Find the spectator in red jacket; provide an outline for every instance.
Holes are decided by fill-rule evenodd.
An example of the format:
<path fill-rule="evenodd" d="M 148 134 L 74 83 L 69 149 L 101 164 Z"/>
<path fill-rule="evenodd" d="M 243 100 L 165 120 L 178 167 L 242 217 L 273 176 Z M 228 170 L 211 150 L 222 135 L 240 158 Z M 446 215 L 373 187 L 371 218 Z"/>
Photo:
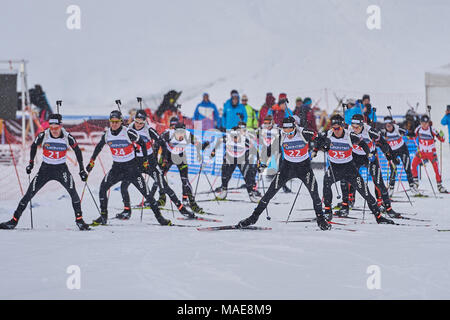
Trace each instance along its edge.
<path fill-rule="evenodd" d="M 272 107 L 275 103 L 275 98 L 272 93 L 268 92 L 266 95 L 265 103 L 264 103 L 259 112 L 259 116 L 258 121 L 260 127 L 264 122 L 265 117 L 266 117 L 268 112 Z"/>
<path fill-rule="evenodd" d="M 278 103 L 272 107 L 268 114 L 272 115 L 274 121 L 277 126 L 281 128 L 283 124 L 283 119 L 294 115 L 292 111 L 288 108 L 287 103 L 289 102 L 285 93 L 280 93 Z"/>
<path fill-rule="evenodd" d="M 311 98 L 307 97 L 303 100 L 303 104 L 300 110 L 300 115 L 298 115 L 300 118 L 300 125 L 305 128 L 310 130 L 317 131 L 316 119 L 312 107 L 312 102 Z"/>

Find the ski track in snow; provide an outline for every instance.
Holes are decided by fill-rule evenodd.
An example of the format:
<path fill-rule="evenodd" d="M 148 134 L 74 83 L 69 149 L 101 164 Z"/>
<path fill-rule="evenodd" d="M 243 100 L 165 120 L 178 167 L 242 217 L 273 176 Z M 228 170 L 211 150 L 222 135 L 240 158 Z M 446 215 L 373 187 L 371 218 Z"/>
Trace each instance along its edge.
<path fill-rule="evenodd" d="M 436 229 L 450 229 L 449 205 L 450 195 L 443 195 L 444 199 L 414 199 L 414 208 L 408 203 L 393 203 L 394 209 L 406 213 L 419 212 L 415 218 L 432 220 L 428 222 L 396 220 L 399 224 L 432 225 L 427 227 L 377 225 L 373 216 L 366 209 L 365 220 L 335 219 L 348 226 L 333 225 L 333 228 L 356 229 L 356 233 L 343 230 L 320 231 L 315 222 L 286 224 L 279 222 L 286 219 L 299 184 L 294 180 L 291 194 L 278 193 L 273 200 L 288 203 L 281 205 L 268 204 L 271 221 L 266 220 L 266 212 L 262 214 L 256 225 L 273 227 L 272 231 L 239 231 L 199 232 L 194 228 L 158 227 L 150 210 L 144 210 L 143 223 L 140 222 L 140 210 L 135 208 L 130 221 L 109 220 L 112 226 L 98 227 L 89 232 L 80 232 L 75 225 L 70 199 L 66 197 L 55 200 L 65 193 L 51 184 L 43 188 L 33 201 L 34 230 L 30 230 L 29 208 L 25 211 L 16 230 L 0 232 L 0 247 L 4 257 L 0 264 L 0 272 L 5 275 L 0 288 L 0 299 L 56 299 L 309 299 L 444 299 L 450 297 L 450 258 L 447 254 L 450 243 L 450 232 L 436 232 Z M 222 223 L 195 221 L 175 221 L 170 211 L 163 211 L 164 216 L 180 224 L 208 226 L 234 224 L 251 213 L 256 204 L 245 202 L 200 202 L 206 211 L 224 214 Z M 369 265 L 378 265 L 381 271 L 381 290 L 369 290 L 365 284 L 369 276 L 366 272 Z M 69 265 L 78 265 L 81 269 L 81 290 L 69 290 L 66 286 Z M 9 220 L 19 200 L 18 196 L 0 201 L 0 221 Z M 85 220 L 90 223 L 99 213 L 86 193 L 82 205 Z M 120 191 L 111 191 L 109 206 L 110 218 L 116 214 L 121 206 Z M 313 208 L 307 191 L 302 189 L 295 208 Z M 294 211 L 289 220 L 314 218 L 313 211 Z M 169 173 L 169 183 L 179 195 L 181 191 L 178 173 Z M 97 198 L 101 169 L 97 168 L 98 179 L 90 182 L 91 189 Z M 249 200 L 243 188 L 239 193 L 230 193 L 228 198 Z M 131 201 L 138 204 L 141 198 L 135 188 L 130 188 Z M 420 188 L 432 195 L 428 180 L 423 177 Z M 315 171 L 321 195 L 323 172 Z M 205 178 L 200 181 L 199 191 L 209 190 Z M 362 218 L 362 211 L 351 211 L 349 215 Z M 450 172 L 450 164 L 444 165 L 444 177 Z M 78 190 L 82 190 L 82 185 L 76 176 Z M 356 206 L 362 205 L 362 198 L 358 196 Z M 197 199 L 206 199 L 209 195 L 201 194 Z M 445 178 L 444 185 L 450 186 L 450 179 Z M 237 181 L 231 180 L 230 186 L 235 186 Z M 449 159 L 447 150 L 443 159 Z M 175 211 L 175 218 L 181 216 Z"/>

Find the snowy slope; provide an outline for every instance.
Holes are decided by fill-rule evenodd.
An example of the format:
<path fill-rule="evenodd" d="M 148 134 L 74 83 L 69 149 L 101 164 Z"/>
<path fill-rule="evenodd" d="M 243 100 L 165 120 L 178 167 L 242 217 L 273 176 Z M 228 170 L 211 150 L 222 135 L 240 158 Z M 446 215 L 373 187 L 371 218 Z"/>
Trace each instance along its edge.
<path fill-rule="evenodd" d="M 1 259 L 0 272 L 9 276 L 3 278 L 0 293 L 0 299 L 34 298 L 91 299 L 292 299 L 303 298 L 338 299 L 446 299 L 450 297 L 449 256 L 450 232 L 436 232 L 437 228 L 450 230 L 449 198 L 414 199 L 414 208 L 407 203 L 395 203 L 394 207 L 397 211 L 418 215 L 409 217 L 432 220 L 429 222 L 409 222 L 415 226 L 398 226 L 376 225 L 373 217 L 366 211 L 365 220 L 334 220 L 348 226 L 337 226 L 329 232 L 319 231 L 315 223 L 281 223 L 287 216 L 295 194 L 278 194 L 275 199 L 286 204 L 268 205 L 272 221 L 265 220 L 264 213 L 256 225 L 273 227 L 272 231 L 242 231 L 200 232 L 193 228 L 159 227 L 149 210 L 145 210 L 143 223 L 139 222 L 140 211 L 135 209 L 131 220 L 123 222 L 111 220 L 113 226 L 97 228 L 90 232 L 76 232 L 69 198 L 57 199 L 65 193 L 51 182 L 33 200 L 36 206 L 33 210 L 35 229 L 30 231 L 29 210 L 25 211 L 17 230 L 0 232 L 0 250 L 9 259 Z M 223 224 L 235 223 L 252 212 L 255 204 L 200 202 L 205 209 L 222 215 Z M 304 189 L 300 195 L 290 220 L 314 217 L 312 211 L 306 212 L 297 209 L 312 207 L 309 197 Z M 81 269 L 81 290 L 68 290 L 66 268 L 71 265 L 78 265 Z M 366 284 L 369 274 L 365 273 L 370 265 L 378 265 L 381 271 L 381 290 L 368 290 Z M 0 202 L 0 221 L 8 220 L 19 199 L 19 195 Z M 86 221 L 96 218 L 98 214 L 88 194 L 82 204 Z M 112 191 L 109 207 L 113 216 L 121 206 L 120 192 Z M 101 167 L 97 165 L 90 184 L 95 195 L 102 175 Z M 173 173 L 168 179 L 179 195 L 181 191 L 178 175 Z M 444 167 L 444 184 L 450 186 L 448 160 Z M 210 226 L 220 223 L 177 221 L 184 224 Z M 229 193 L 229 199 L 247 199 L 246 193 Z M 134 188 L 130 188 L 133 203 L 138 203 L 141 199 Z M 209 189 L 205 177 L 200 181 L 199 192 Z M 429 182 L 424 177 L 420 186 L 431 194 Z M 316 171 L 321 193 L 322 172 Z M 175 221 L 170 211 L 165 211 L 163 215 Z M 352 216 L 362 218 L 362 212 L 351 212 Z M 363 201 L 358 196 L 356 206 L 363 207 Z M 242 183 L 232 179 L 230 187 Z M 77 176 L 77 185 L 79 192 L 82 185 Z M 209 195 L 198 195 L 198 199 L 207 199 Z M 447 149 L 443 159 L 448 159 L 450 153 Z M 299 183 L 294 181 L 293 190 L 297 190 Z M 337 228 L 358 230 L 354 233 Z M 396 194 L 402 196 L 401 188 Z M 70 167 L 76 175 L 76 168 Z M 408 223 L 405 219 L 398 223 Z"/>
<path fill-rule="evenodd" d="M 231 89 L 235 88 L 249 95 L 251 105 L 260 106 L 266 92 L 287 92 L 291 98 L 308 95 L 318 98 L 325 87 L 338 92 L 352 91 L 356 94 L 372 93 L 375 104 L 382 106 L 390 102 L 401 114 L 407 106 L 403 95 L 392 99 L 383 96 L 390 93 L 407 93 L 411 103 L 424 102 L 424 71 L 448 63 L 450 45 L 445 36 L 450 27 L 448 16 L 450 8 L 447 0 L 381 1 L 342 1 L 332 0 L 308 1 L 288 0 L 208 1 L 204 0 L 182 1 L 130 1 L 113 4 L 109 1 L 78 1 L 82 15 L 81 30 L 71 31 L 66 28 L 66 8 L 73 2 L 44 0 L 37 2 L 19 0 L 2 3 L 2 10 L 9 13 L 0 20 L 0 34 L 3 42 L 1 58 L 25 58 L 30 60 L 29 72 L 31 84 L 41 83 L 47 91 L 50 101 L 63 98 L 67 114 L 89 113 L 100 114 L 108 112 L 117 98 L 134 103 L 135 96 L 159 97 L 169 89 L 184 90 L 181 100 L 185 114 L 191 115 L 203 91 L 209 91 L 213 100 L 220 105 L 226 100 Z M 381 7 L 382 30 L 371 31 L 366 28 L 367 6 L 376 4 Z M 329 102 L 331 108 L 336 104 L 330 91 Z"/>

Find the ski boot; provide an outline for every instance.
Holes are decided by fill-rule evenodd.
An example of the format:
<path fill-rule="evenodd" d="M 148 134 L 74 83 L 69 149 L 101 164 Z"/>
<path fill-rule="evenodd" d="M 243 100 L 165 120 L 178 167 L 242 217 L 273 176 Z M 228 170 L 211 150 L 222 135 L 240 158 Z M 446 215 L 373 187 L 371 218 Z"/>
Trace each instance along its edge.
<path fill-rule="evenodd" d="M 108 215 L 107 211 L 105 212 L 101 212 L 100 216 L 95 220 L 93 220 L 92 224 L 91 222 L 91 226 L 95 226 L 94 227 L 101 225 L 106 225 L 107 223 Z"/>
<path fill-rule="evenodd" d="M 325 207 L 324 216 L 327 221 L 331 221 L 333 217 L 333 212 L 331 207 Z"/>
<path fill-rule="evenodd" d="M 227 196 L 227 188 L 225 187 L 219 187 L 214 190 L 214 191 L 218 200 L 225 200 Z"/>
<path fill-rule="evenodd" d="M 382 216 L 381 213 L 378 213 L 378 215 L 375 215 L 376 219 L 376 222 L 379 224 L 396 224 L 393 221 Z"/>
<path fill-rule="evenodd" d="M 320 228 L 322 230 L 327 230 L 331 229 L 331 224 L 326 220 L 324 215 L 323 214 L 321 215 L 317 215 L 317 224 Z"/>
<path fill-rule="evenodd" d="M 187 195 L 183 195 L 182 198 L 182 204 L 187 207 L 188 205 L 189 207 L 190 203 Z"/>
<path fill-rule="evenodd" d="M 10 230 L 14 229 L 17 225 L 18 221 L 17 219 L 13 217 L 12 219 L 6 222 L 0 224 L 0 229 Z"/>
<path fill-rule="evenodd" d="M 254 203 L 258 203 L 261 199 L 261 193 L 257 190 L 252 190 L 248 193 L 249 195 L 250 201 Z"/>
<path fill-rule="evenodd" d="M 195 219 L 196 217 L 194 213 L 186 209 L 187 208 L 183 205 L 182 205 L 178 208 L 180 213 L 184 216 L 189 219 Z"/>
<path fill-rule="evenodd" d="M 252 213 L 249 217 L 240 221 L 237 225 L 238 228 L 243 228 L 247 227 L 256 223 L 259 217 L 259 215 Z"/>
<path fill-rule="evenodd" d="M 155 217 L 160 225 L 166 226 L 170 226 L 173 225 L 171 221 L 167 219 L 164 218 L 161 214 L 162 213 L 155 213 Z"/>
<path fill-rule="evenodd" d="M 158 202 L 158 206 L 160 207 L 164 207 L 166 203 L 166 195 L 164 194 L 160 194 L 159 198 L 157 202 Z"/>
<path fill-rule="evenodd" d="M 418 189 L 419 185 L 418 180 L 418 178 L 413 178 L 413 182 L 409 184 L 411 194 L 414 196 L 416 196 L 420 194 L 419 190 Z"/>
<path fill-rule="evenodd" d="M 120 213 L 116 215 L 116 218 L 120 220 L 129 220 L 131 216 L 131 208 L 129 207 L 125 207 L 123 211 Z M 144 205 L 145 207 L 145 202 Z"/>
<path fill-rule="evenodd" d="M 348 203 L 346 203 L 342 202 L 341 205 L 340 209 L 337 211 L 337 215 L 340 217 L 348 217 L 349 213 L 349 207 Z"/>
<path fill-rule="evenodd" d="M 446 188 L 441 184 L 443 183 L 437 183 L 438 191 L 441 193 L 449 193 Z"/>
<path fill-rule="evenodd" d="M 76 224 L 80 230 L 80 231 L 84 231 L 91 230 L 91 229 L 88 224 L 86 224 L 82 218 L 83 217 L 78 217 L 80 218 L 77 218 L 75 222 L 76 222 Z"/>
<path fill-rule="evenodd" d="M 391 218 L 401 218 L 401 214 L 398 213 L 394 211 L 392 207 L 391 206 L 387 206 L 385 210 L 386 214 Z"/>
<path fill-rule="evenodd" d="M 199 214 L 205 214 L 205 211 L 198 205 L 194 199 L 190 199 L 189 204 L 190 207 L 193 212 Z"/>

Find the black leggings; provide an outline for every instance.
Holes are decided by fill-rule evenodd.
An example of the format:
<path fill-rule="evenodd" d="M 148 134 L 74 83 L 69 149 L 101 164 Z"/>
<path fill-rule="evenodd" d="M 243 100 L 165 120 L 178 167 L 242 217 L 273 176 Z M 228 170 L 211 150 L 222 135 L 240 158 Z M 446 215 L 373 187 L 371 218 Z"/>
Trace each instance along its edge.
<path fill-rule="evenodd" d="M 367 201 L 369 209 L 371 210 L 373 214 L 378 215 L 379 210 L 377 206 L 375 198 L 371 195 L 369 191 L 366 183 L 357 170 L 353 161 L 342 164 L 338 164 L 330 163 L 330 167 L 326 171 L 324 177 L 323 189 L 324 205 L 326 209 L 331 209 L 333 195 L 332 192 L 332 185 L 336 182 L 343 180 L 351 184 L 361 195 Z"/>
<path fill-rule="evenodd" d="M 411 162 L 408 148 L 407 147 L 405 143 L 403 146 L 396 150 L 393 150 L 392 153 L 393 158 L 395 158 L 400 157 L 401 161 L 402 161 L 409 185 L 413 184 L 413 178 L 411 168 Z M 390 173 L 389 184 L 390 186 L 394 186 L 397 173 L 397 169 L 395 165 L 394 166 L 392 162 L 390 162 L 390 168 L 391 172 Z"/>
<path fill-rule="evenodd" d="M 224 162 L 222 166 L 222 187 L 228 188 L 228 184 L 236 167 L 239 167 L 241 173 L 244 179 L 246 186 L 248 192 L 252 191 L 256 186 L 256 176 L 257 170 L 256 165 L 251 164 L 247 163 L 233 163 L 229 164 Z"/>
<path fill-rule="evenodd" d="M 253 213 L 260 215 L 267 206 L 270 201 L 281 188 L 290 180 L 294 178 L 299 178 L 305 185 L 312 199 L 315 212 L 317 216 L 323 214 L 321 200 L 318 191 L 318 186 L 312 169 L 311 168 L 311 164 L 309 159 L 299 163 L 290 162 L 282 159 L 279 170 L 273 179 L 267 191 L 264 195 L 255 209 Z"/>
<path fill-rule="evenodd" d="M 182 184 L 182 192 L 183 198 L 188 198 L 192 201 L 194 201 L 193 189 L 190 183 L 188 175 L 188 169 L 187 160 L 185 160 L 185 156 L 182 156 L 184 160 L 177 164 L 176 165 L 179 170 L 180 175 Z M 161 171 L 162 169 L 161 183 L 163 186 L 166 185 L 166 191 L 162 188 L 159 189 L 160 196 L 163 196 L 166 192 L 172 200 L 173 201 L 170 191 L 171 189 L 167 189 L 168 185 L 164 177 L 170 169 L 174 163 L 169 156 L 168 161 L 164 162 L 160 165 Z M 155 182 L 150 193 L 154 194 L 157 188 L 159 183 Z M 172 194 L 175 195 L 175 193 Z"/>
<path fill-rule="evenodd" d="M 154 156 L 150 156 L 148 160 L 149 160 L 149 166 L 146 171 L 143 168 L 143 158 L 141 157 L 137 158 L 136 162 L 140 172 L 145 173 L 152 177 L 154 181 L 154 192 L 152 187 L 150 194 L 153 198 L 154 193 L 158 187 L 161 193 L 168 194 L 170 198 L 177 208 L 180 207 L 181 203 L 177 197 L 174 191 L 169 186 L 163 176 L 162 172 L 158 168 L 156 164 L 156 160 Z M 121 182 L 121 191 L 124 207 L 130 207 L 130 197 L 128 192 L 128 188 L 131 182 L 126 180 Z"/>
<path fill-rule="evenodd" d="M 31 182 L 26 193 L 20 201 L 18 206 L 14 214 L 15 219 L 19 219 L 29 202 L 42 187 L 48 182 L 52 180 L 58 181 L 68 192 L 71 198 L 73 208 L 75 213 L 75 217 L 77 218 L 82 216 L 80 200 L 76 190 L 73 178 L 66 164 L 53 165 L 43 162 L 38 172 Z"/>
<path fill-rule="evenodd" d="M 391 201 L 389 197 L 388 191 L 384 183 L 382 176 L 382 172 L 377 156 L 375 161 L 369 163 L 367 156 L 353 154 L 353 158 L 354 164 L 357 170 L 364 166 L 365 167 L 369 166 L 369 174 L 371 175 L 373 182 L 375 186 L 375 193 L 378 194 L 379 193 L 382 199 L 385 206 L 389 208 L 391 205 Z M 355 188 L 351 185 L 349 186 L 348 182 L 344 179 L 340 181 L 342 193 L 342 198 L 343 202 L 348 203 L 349 199 L 349 193 L 355 194 Z"/>
<path fill-rule="evenodd" d="M 129 184 L 132 183 L 150 204 L 150 206 L 155 214 L 160 214 L 158 206 L 154 198 L 152 197 L 143 177 L 138 168 L 136 159 L 132 160 L 124 163 L 114 162 L 110 171 L 106 174 L 101 183 L 100 188 L 99 194 L 100 200 L 100 208 L 102 212 L 107 212 L 107 207 L 108 203 L 107 192 L 111 187 L 121 181 L 125 181 Z"/>

